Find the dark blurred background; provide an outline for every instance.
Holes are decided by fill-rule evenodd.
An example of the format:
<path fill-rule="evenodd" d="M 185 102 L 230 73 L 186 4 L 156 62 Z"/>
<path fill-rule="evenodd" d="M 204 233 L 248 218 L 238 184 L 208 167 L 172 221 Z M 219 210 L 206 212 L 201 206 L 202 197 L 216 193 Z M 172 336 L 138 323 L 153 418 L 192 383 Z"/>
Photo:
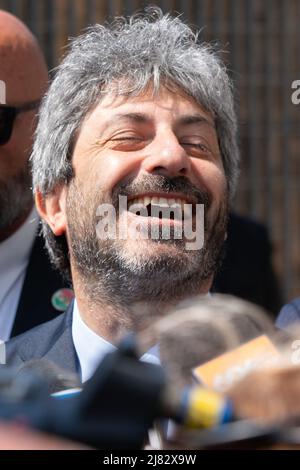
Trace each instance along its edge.
<path fill-rule="evenodd" d="M 291 104 L 292 82 L 300 79 L 300 0 L 197 0 L 144 2 L 136 0 L 0 0 L 0 8 L 11 12 L 23 20 L 37 37 L 44 51 L 50 70 L 57 65 L 64 51 L 68 37 L 78 35 L 81 30 L 90 24 L 102 21 L 117 14 L 130 14 L 148 4 L 157 4 L 165 12 L 181 12 L 184 19 L 202 29 L 202 39 L 218 44 L 235 84 L 237 108 L 239 116 L 239 134 L 242 159 L 242 170 L 239 187 L 234 205 L 235 210 L 241 214 L 250 216 L 268 226 L 273 244 L 273 262 L 286 300 L 300 295 L 300 158 L 300 105 Z"/>

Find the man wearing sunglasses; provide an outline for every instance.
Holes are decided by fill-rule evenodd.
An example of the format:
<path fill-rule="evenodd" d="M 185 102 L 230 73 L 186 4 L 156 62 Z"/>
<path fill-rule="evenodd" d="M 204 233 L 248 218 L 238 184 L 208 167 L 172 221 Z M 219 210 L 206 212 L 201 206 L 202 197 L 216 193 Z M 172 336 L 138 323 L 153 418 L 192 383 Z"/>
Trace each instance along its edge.
<path fill-rule="evenodd" d="M 62 281 L 52 269 L 45 253 L 42 240 L 38 235 L 39 220 L 33 205 L 31 175 L 29 164 L 29 159 L 36 122 L 36 116 L 41 98 L 46 90 L 48 79 L 47 67 L 37 41 L 23 23 L 8 13 L 0 10 L 0 75 L 1 89 L 0 112 L 0 339 L 5 340 L 11 336 L 26 330 L 37 324 L 54 317 L 58 312 L 51 304 L 51 297 L 62 285 Z"/>

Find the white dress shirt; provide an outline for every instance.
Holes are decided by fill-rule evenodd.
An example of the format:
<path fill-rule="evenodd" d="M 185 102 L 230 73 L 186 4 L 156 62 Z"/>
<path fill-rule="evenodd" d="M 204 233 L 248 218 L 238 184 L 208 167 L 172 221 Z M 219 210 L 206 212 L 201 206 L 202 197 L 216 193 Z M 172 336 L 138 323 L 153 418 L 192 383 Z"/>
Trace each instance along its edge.
<path fill-rule="evenodd" d="M 12 236 L 0 243 L 0 340 L 5 341 L 9 339 L 12 329 L 16 314 L 20 296 L 24 281 L 31 250 L 35 237 L 39 221 L 38 215 L 34 207 L 26 220 L 22 225 Z M 34 296 L 34 287 L 32 294 Z"/>
<path fill-rule="evenodd" d="M 79 361 L 81 373 L 81 378 L 82 382 L 87 381 L 94 373 L 100 362 L 107 353 L 116 350 L 116 347 L 91 330 L 82 319 L 78 307 L 78 305 L 75 298 L 73 313 L 72 332 L 73 342 Z M 158 345 L 155 345 L 146 353 L 141 357 L 141 360 L 149 363 L 160 364 L 159 355 L 159 349 Z"/>

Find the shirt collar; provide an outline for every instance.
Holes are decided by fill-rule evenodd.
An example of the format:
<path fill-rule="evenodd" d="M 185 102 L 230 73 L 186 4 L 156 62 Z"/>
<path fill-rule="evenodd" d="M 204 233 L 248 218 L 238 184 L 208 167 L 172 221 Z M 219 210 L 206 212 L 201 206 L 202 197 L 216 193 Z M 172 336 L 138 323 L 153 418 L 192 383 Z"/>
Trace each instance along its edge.
<path fill-rule="evenodd" d="M 76 299 L 74 301 L 73 315 L 72 332 L 73 341 L 80 365 L 82 382 L 87 381 L 94 373 L 99 364 L 105 355 L 108 353 L 116 350 L 115 346 L 97 334 L 87 326 L 81 317 Z M 146 353 L 141 357 L 141 360 L 149 363 L 160 364 L 159 355 L 159 349 L 158 345 L 155 345 Z"/>

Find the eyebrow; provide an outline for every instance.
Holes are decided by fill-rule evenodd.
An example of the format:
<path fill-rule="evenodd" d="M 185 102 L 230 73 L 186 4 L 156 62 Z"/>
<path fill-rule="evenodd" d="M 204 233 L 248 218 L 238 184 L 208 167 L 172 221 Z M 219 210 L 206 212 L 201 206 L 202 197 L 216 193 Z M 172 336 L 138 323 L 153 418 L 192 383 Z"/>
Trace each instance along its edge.
<path fill-rule="evenodd" d="M 192 114 L 194 115 L 189 115 L 179 118 L 178 123 L 180 125 L 202 124 L 206 124 L 214 128 L 215 128 L 214 122 L 212 122 L 202 115 L 200 114 Z"/>
<path fill-rule="evenodd" d="M 143 113 L 133 112 L 131 113 L 124 113 L 116 114 L 113 118 L 113 120 L 106 124 L 109 126 L 111 123 L 115 124 L 123 121 L 130 120 L 136 123 L 144 124 L 152 121 L 152 118 Z M 205 124 L 215 128 L 214 123 L 209 120 L 201 114 L 193 114 L 191 115 L 187 115 L 181 117 L 177 120 L 176 125 L 184 125 L 201 124 Z"/>
<path fill-rule="evenodd" d="M 134 112 L 130 113 L 122 113 L 118 114 L 113 117 L 113 123 L 120 121 L 127 120 L 131 120 L 137 123 L 147 123 L 151 121 L 151 118 L 142 113 Z"/>

